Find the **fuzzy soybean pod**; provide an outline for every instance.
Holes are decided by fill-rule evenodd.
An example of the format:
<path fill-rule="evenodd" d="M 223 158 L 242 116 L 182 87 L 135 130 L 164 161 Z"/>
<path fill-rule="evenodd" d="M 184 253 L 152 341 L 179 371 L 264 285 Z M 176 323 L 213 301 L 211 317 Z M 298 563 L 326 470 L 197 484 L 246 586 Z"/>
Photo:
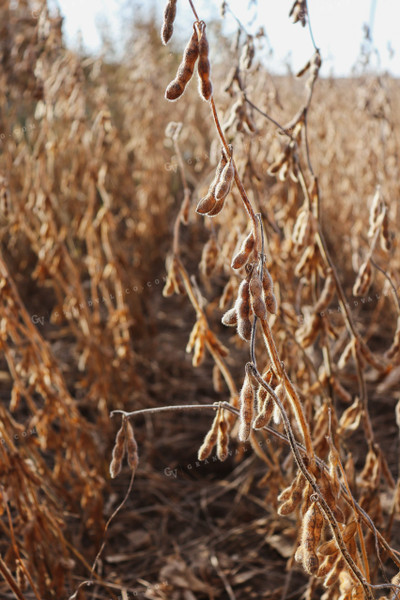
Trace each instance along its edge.
<path fill-rule="evenodd" d="M 194 69 L 199 53 L 199 47 L 197 31 L 194 26 L 194 30 L 191 38 L 185 49 L 182 61 L 178 69 L 176 77 L 168 86 L 165 93 L 166 100 L 174 101 L 181 97 L 185 90 L 186 86 L 192 77 Z"/>
<path fill-rule="evenodd" d="M 222 173 L 227 163 L 227 159 L 226 158 L 223 150 L 222 149 L 220 160 L 218 164 L 214 178 L 209 188 L 207 195 L 200 200 L 196 208 L 196 212 L 200 214 L 207 214 L 214 209 L 217 202 L 215 194 L 216 187 L 220 179 Z"/>
<path fill-rule="evenodd" d="M 361 296 L 365 295 L 368 291 L 371 282 L 372 274 L 371 264 L 369 260 L 366 260 L 361 266 L 358 273 L 355 283 L 353 287 L 353 296 Z"/>
<path fill-rule="evenodd" d="M 323 289 L 319 298 L 314 308 L 314 313 L 321 313 L 327 309 L 333 297 L 335 290 L 335 281 L 331 270 L 329 270 Z"/>
<path fill-rule="evenodd" d="M 240 394 L 240 424 L 238 436 L 240 441 L 245 442 L 249 438 L 254 412 L 254 390 L 250 378 L 246 372 L 246 374 Z"/>
<path fill-rule="evenodd" d="M 392 246 L 390 237 L 389 226 L 389 221 L 387 211 L 385 207 L 382 222 L 382 226 L 380 234 L 380 241 L 381 247 L 385 252 L 389 252 Z"/>
<path fill-rule="evenodd" d="M 234 257 L 232 261 L 231 267 L 234 269 L 239 269 L 244 266 L 247 262 L 252 251 L 254 249 L 255 243 L 253 232 L 251 232 L 245 239 L 242 244 L 238 253 Z"/>
<path fill-rule="evenodd" d="M 198 460 L 205 460 L 210 455 L 213 448 L 217 442 L 219 431 L 220 414 L 220 410 L 218 410 L 209 431 L 205 437 L 203 443 L 198 452 Z"/>
<path fill-rule="evenodd" d="M 254 315 L 258 317 L 259 319 L 264 320 L 267 318 L 267 310 L 266 305 L 264 300 L 263 287 L 261 279 L 258 274 L 254 272 L 249 285 L 250 290 L 251 304 Z"/>
<path fill-rule="evenodd" d="M 301 553 L 303 566 L 308 573 L 313 574 L 317 573 L 319 566 L 319 559 L 316 553 L 316 550 L 320 540 L 324 522 L 323 516 L 316 502 L 313 501 L 303 517 L 303 525 L 301 539 Z"/>
<path fill-rule="evenodd" d="M 295 478 L 290 486 L 281 492 L 281 493 L 278 497 L 278 501 L 283 503 L 278 507 L 278 515 L 285 516 L 293 512 L 300 502 L 302 498 L 302 494 L 304 487 L 305 480 L 300 470 L 299 470 Z"/>
<path fill-rule="evenodd" d="M 212 84 L 210 78 L 209 46 L 206 34 L 206 26 L 203 22 L 201 30 L 201 35 L 199 43 L 199 60 L 198 64 L 199 86 L 199 92 L 201 96 L 205 101 L 209 101 L 212 95 Z"/>
<path fill-rule="evenodd" d="M 259 411 L 254 421 L 253 426 L 254 429 L 261 429 L 267 425 L 270 421 L 272 417 L 274 409 L 274 403 L 272 398 L 266 390 L 260 386 L 257 396 L 258 404 L 258 409 Z"/>
<path fill-rule="evenodd" d="M 229 161 L 224 168 L 217 186 L 216 185 L 215 194 L 216 200 L 223 200 L 227 196 L 230 191 L 233 181 L 235 173 L 235 169 L 233 164 L 232 155 L 229 159 Z"/>
<path fill-rule="evenodd" d="M 224 419 L 222 413 L 220 418 L 218 427 L 217 446 L 217 455 L 218 459 L 222 462 L 227 458 L 228 454 L 229 435 L 228 432 L 228 423 Z"/>
<path fill-rule="evenodd" d="M 273 287 L 273 281 L 268 269 L 264 264 L 262 279 L 262 284 L 264 292 L 265 300 L 265 304 L 268 312 L 272 314 L 276 314 L 277 310 L 277 303 L 276 298 L 274 294 Z"/>
<path fill-rule="evenodd" d="M 215 205 L 213 209 L 207 213 L 208 218 L 209 217 L 213 217 L 219 215 L 222 210 L 224 206 L 225 202 L 225 197 L 224 197 L 220 199 L 217 199 Z"/>
<path fill-rule="evenodd" d="M 250 297 L 249 282 L 244 279 L 240 285 L 238 295 L 235 306 L 236 311 L 237 315 L 237 329 L 238 333 L 242 339 L 246 341 L 250 341 L 251 333 L 250 308 Z"/>
<path fill-rule="evenodd" d="M 223 324 L 227 326 L 233 326 L 237 325 L 237 312 L 235 307 L 226 312 L 221 319 Z"/>
<path fill-rule="evenodd" d="M 122 461 L 124 457 L 126 450 L 125 440 L 126 438 L 126 420 L 124 419 L 120 428 L 117 433 L 114 446 L 112 453 L 112 460 L 110 464 L 110 474 L 113 479 L 120 473 L 122 466 Z"/>
<path fill-rule="evenodd" d="M 137 443 L 134 434 L 133 428 L 130 422 L 127 420 L 126 431 L 126 445 L 127 461 L 129 466 L 132 471 L 136 471 L 139 462 L 138 449 Z"/>
<path fill-rule="evenodd" d="M 166 45 L 171 38 L 173 33 L 173 26 L 176 14 L 176 8 L 177 0 L 168 0 L 164 11 L 164 15 L 163 22 L 161 30 L 161 39 L 163 44 Z"/>

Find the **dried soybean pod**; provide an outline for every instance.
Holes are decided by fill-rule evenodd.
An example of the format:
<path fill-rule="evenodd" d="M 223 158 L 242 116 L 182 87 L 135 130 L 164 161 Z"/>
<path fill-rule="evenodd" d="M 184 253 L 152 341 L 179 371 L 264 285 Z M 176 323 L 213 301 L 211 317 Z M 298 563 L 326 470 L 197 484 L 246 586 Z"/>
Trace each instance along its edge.
<path fill-rule="evenodd" d="M 237 330 L 239 334 L 245 341 L 249 341 L 251 336 L 250 306 L 250 298 L 249 283 L 247 280 L 243 280 L 239 287 L 238 296 L 235 306 L 237 314 L 238 325 Z"/>
<path fill-rule="evenodd" d="M 255 242 L 253 232 L 251 232 L 245 239 L 242 244 L 238 253 L 234 257 L 230 266 L 234 269 L 239 269 L 245 265 L 249 258 L 250 254 L 254 248 Z"/>
<path fill-rule="evenodd" d="M 171 38 L 173 33 L 173 26 L 176 14 L 176 8 L 177 0 L 168 0 L 164 11 L 164 15 L 162 27 L 161 32 L 161 39 L 163 44 L 166 45 Z"/>
<path fill-rule="evenodd" d="M 22 592 L 25 592 L 27 587 L 27 581 L 23 566 L 19 563 L 16 569 L 16 575 L 17 583 L 19 587 Z"/>
<path fill-rule="evenodd" d="M 317 578 L 325 577 L 332 569 L 338 557 L 338 551 L 337 547 L 335 552 L 327 556 L 320 566 L 316 574 Z"/>
<path fill-rule="evenodd" d="M 267 311 L 271 314 L 275 315 L 277 312 L 277 303 L 275 295 L 273 293 L 266 296 L 265 301 Z"/>
<path fill-rule="evenodd" d="M 222 310 L 226 309 L 227 306 L 230 302 L 233 297 L 233 296 L 235 289 L 235 279 L 231 277 L 228 282 L 225 286 L 219 301 L 219 308 Z"/>
<path fill-rule="evenodd" d="M 220 413 L 220 409 L 218 409 L 217 413 L 214 419 L 210 429 L 204 439 L 203 443 L 198 452 L 198 460 L 205 460 L 210 454 L 217 441 L 219 425 Z"/>
<path fill-rule="evenodd" d="M 340 457 L 338 452 L 334 446 L 332 442 L 330 444 L 330 449 L 328 457 L 329 473 L 331 484 L 331 489 L 333 494 L 336 499 L 338 499 L 341 493 L 341 486 L 337 470 L 340 463 Z"/>
<path fill-rule="evenodd" d="M 387 212 L 387 208 L 385 206 L 380 235 L 380 243 L 381 247 L 385 252 L 389 252 L 391 248 L 391 241 L 389 231 L 389 221 Z"/>
<path fill-rule="evenodd" d="M 324 520 L 317 503 L 314 500 L 304 515 L 301 539 L 302 557 L 302 562 L 306 571 L 311 574 L 315 574 L 319 568 L 319 560 L 316 551 L 321 536 Z"/>
<path fill-rule="evenodd" d="M 196 339 L 194 347 L 194 351 L 193 355 L 192 362 L 193 367 L 197 367 L 203 362 L 205 354 L 205 342 L 204 335 L 200 334 Z"/>
<path fill-rule="evenodd" d="M 270 422 L 274 409 L 274 403 L 270 395 L 267 393 L 266 397 L 261 410 L 257 416 L 253 424 L 253 429 L 261 429 L 266 426 Z M 258 400 L 259 403 L 259 397 Z"/>
<path fill-rule="evenodd" d="M 246 442 L 250 434 L 254 411 L 254 391 L 253 386 L 247 373 L 246 374 L 240 394 L 240 426 L 238 435 L 239 441 Z"/>
<path fill-rule="evenodd" d="M 162 292 L 163 297 L 169 297 L 173 295 L 175 290 L 175 286 L 172 277 L 168 274 L 166 282 Z"/>
<path fill-rule="evenodd" d="M 221 373 L 219 367 L 215 364 L 213 368 L 212 375 L 213 386 L 214 390 L 218 393 L 221 393 L 223 388 L 222 383 Z"/>
<path fill-rule="evenodd" d="M 283 502 L 278 509 L 278 514 L 282 516 L 288 515 L 293 512 L 300 502 L 302 498 L 302 494 L 304 485 L 304 477 L 299 470 L 293 482 L 289 487 L 282 491 L 278 497 L 278 501 L 283 501 Z"/>
<path fill-rule="evenodd" d="M 214 195 L 209 192 L 208 191 L 207 195 L 200 200 L 196 208 L 196 212 L 200 214 L 206 214 L 213 209 L 216 203 L 216 200 Z"/>
<path fill-rule="evenodd" d="M 257 404 L 258 412 L 262 412 L 264 405 L 266 399 L 269 394 L 265 388 L 264 387 L 260 385 L 257 392 Z"/>
<path fill-rule="evenodd" d="M 212 274 L 216 266 L 219 253 L 218 247 L 214 236 L 212 236 L 205 245 L 203 249 L 202 256 L 200 264 L 200 269 L 203 274 L 208 277 Z"/>
<path fill-rule="evenodd" d="M 186 348 L 186 352 L 188 353 L 192 352 L 193 349 L 197 338 L 199 334 L 201 326 L 201 320 L 197 320 L 195 324 L 192 329 Z"/>
<path fill-rule="evenodd" d="M 373 237 L 379 224 L 379 218 L 381 214 L 382 208 L 382 203 L 380 189 L 378 185 L 372 202 L 369 217 L 369 226 L 368 237 Z"/>
<path fill-rule="evenodd" d="M 222 413 L 218 424 L 217 447 L 217 456 L 220 461 L 224 461 L 227 458 L 228 454 L 229 435 L 228 434 L 228 423 L 224 419 Z"/>
<path fill-rule="evenodd" d="M 279 383 L 275 389 L 275 393 L 281 403 L 283 403 L 286 397 L 286 390 L 283 384 Z M 277 425 L 281 423 L 282 422 L 282 418 L 280 409 L 277 403 L 274 403 L 273 416 L 274 421 Z"/>
<path fill-rule="evenodd" d="M 318 314 L 326 310 L 332 300 L 335 289 L 335 281 L 333 277 L 331 269 L 330 268 L 322 291 L 320 297 L 317 302 L 314 308 L 314 312 Z"/>
<path fill-rule="evenodd" d="M 238 320 L 237 317 L 237 313 L 236 308 L 232 308 L 225 313 L 222 318 L 222 323 L 227 326 L 233 326 L 237 325 Z"/>
<path fill-rule="evenodd" d="M 217 200 L 221 200 L 225 198 L 229 194 L 233 181 L 235 173 L 235 169 L 233 163 L 232 156 L 230 156 L 229 159 L 222 172 L 218 183 L 215 190 L 215 196 Z"/>
<path fill-rule="evenodd" d="M 262 281 L 264 292 L 266 296 L 272 292 L 273 292 L 273 281 L 268 269 L 264 263 Z"/>
<path fill-rule="evenodd" d="M 114 447 L 112 453 L 112 460 L 110 464 L 110 474 L 113 479 L 120 473 L 122 466 L 122 461 L 126 450 L 125 446 L 126 430 L 126 421 L 124 418 L 121 426 L 116 435 Z"/>
<path fill-rule="evenodd" d="M 174 101 L 178 99 L 183 93 L 193 74 L 194 68 L 199 52 L 198 35 L 194 26 L 194 30 L 191 38 L 184 51 L 182 62 L 178 69 L 176 77 L 168 86 L 165 93 L 166 100 Z"/>
<path fill-rule="evenodd" d="M 251 305 L 254 315 L 261 319 L 261 320 L 265 320 L 267 316 L 267 310 L 265 302 L 263 296 L 263 288 L 261 279 L 257 273 L 253 271 L 253 275 L 250 281 L 249 287 L 250 291 Z"/>
<path fill-rule="evenodd" d="M 353 296 L 362 296 L 367 293 L 371 282 L 372 272 L 371 265 L 369 260 L 368 260 L 362 264 L 353 287 Z"/>
<path fill-rule="evenodd" d="M 267 311 L 271 314 L 276 314 L 277 310 L 277 303 L 276 298 L 273 291 L 273 281 L 268 269 L 264 264 L 262 278 L 262 282 L 265 298 L 265 303 Z"/>
<path fill-rule="evenodd" d="M 353 355 L 354 339 L 351 339 L 346 346 L 343 351 L 340 357 L 339 358 L 337 365 L 339 369 L 343 369 L 347 364 Z"/>
<path fill-rule="evenodd" d="M 206 34 L 206 27 L 205 23 L 202 23 L 201 28 L 201 35 L 199 43 L 199 60 L 198 64 L 199 86 L 199 92 L 202 98 L 207 101 L 212 97 L 212 84 L 210 78 L 209 46 Z"/>
<path fill-rule="evenodd" d="M 245 318 L 238 320 L 238 322 L 237 331 L 240 337 L 245 341 L 250 341 L 251 335 L 252 324 L 249 318 Z"/>
<path fill-rule="evenodd" d="M 341 523 L 345 523 L 345 518 L 332 489 L 332 485 L 330 479 L 326 473 L 322 471 L 318 480 L 318 484 L 320 488 L 321 492 L 325 499 L 328 503 L 337 521 Z"/>
<path fill-rule="evenodd" d="M 136 440 L 134 434 L 133 428 L 130 422 L 127 420 L 126 431 L 126 444 L 127 460 L 128 464 L 132 471 L 136 471 L 138 464 L 139 459 L 138 454 L 138 448 Z"/>
<path fill-rule="evenodd" d="M 292 238 L 293 243 L 296 245 L 297 249 L 301 249 L 304 248 L 305 244 L 308 239 L 308 235 L 310 228 L 309 210 L 302 209 L 298 215 L 293 229 Z"/>
<path fill-rule="evenodd" d="M 324 581 L 324 587 L 328 588 L 335 584 L 340 574 L 343 570 L 345 565 L 345 561 L 343 557 L 339 556 L 334 564 L 333 568 L 332 569 L 329 573 Z"/>
<path fill-rule="evenodd" d="M 335 553 L 339 553 L 339 548 L 335 539 L 333 539 L 327 542 L 326 542 L 319 547 L 318 550 L 319 553 L 324 556 L 329 556 Z M 347 524 L 342 533 L 343 541 L 347 544 L 354 536 L 357 530 L 357 522 L 354 520 Z"/>
<path fill-rule="evenodd" d="M 209 217 L 213 217 L 219 215 L 222 210 L 224 206 L 225 202 L 225 197 L 221 199 L 217 199 L 215 204 L 212 210 L 207 213 L 208 218 Z"/>
<path fill-rule="evenodd" d="M 196 212 L 200 214 L 206 214 L 210 212 L 215 206 L 217 201 L 215 195 L 215 190 L 227 161 L 225 154 L 223 150 L 221 150 L 221 157 L 217 167 L 215 175 L 213 180 L 209 188 L 207 195 L 199 201 L 198 206 L 197 204 Z"/>

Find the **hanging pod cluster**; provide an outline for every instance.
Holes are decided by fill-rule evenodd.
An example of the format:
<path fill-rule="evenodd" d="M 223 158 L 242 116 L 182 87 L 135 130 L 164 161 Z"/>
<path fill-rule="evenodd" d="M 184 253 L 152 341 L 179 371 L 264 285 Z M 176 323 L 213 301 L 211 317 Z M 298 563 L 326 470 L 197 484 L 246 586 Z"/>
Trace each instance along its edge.
<path fill-rule="evenodd" d="M 300 470 L 297 473 L 290 485 L 279 494 L 278 499 L 279 505 L 278 514 L 285 516 L 290 514 L 299 508 L 302 518 L 302 527 L 299 538 L 299 544 L 295 554 L 296 561 L 301 563 L 306 572 L 320 578 L 324 578 L 324 587 L 331 588 L 345 571 L 346 562 L 335 538 L 322 542 L 322 535 L 327 522 L 319 503 L 318 498 Z M 337 472 L 338 460 L 337 450 L 332 446 L 328 458 L 329 472 L 323 468 L 309 464 L 308 468 L 315 478 L 321 493 L 331 510 L 337 522 L 343 543 L 356 565 L 360 567 L 360 561 L 355 538 L 357 531 L 357 524 L 354 520 L 347 523 L 343 512 L 340 507 L 341 497 L 341 486 Z M 354 582 L 350 580 L 354 587 Z"/>
<path fill-rule="evenodd" d="M 243 442 L 248 440 L 252 429 L 261 429 L 269 424 L 272 417 L 277 425 L 281 422 L 281 409 L 270 393 L 246 372 L 239 398 L 240 414 L 238 439 Z M 286 390 L 284 385 L 280 382 L 270 368 L 262 376 L 263 380 L 270 385 L 279 401 L 282 406 L 286 409 Z"/>
<path fill-rule="evenodd" d="M 134 434 L 133 428 L 128 419 L 124 418 L 121 426 L 117 433 L 114 446 L 112 453 L 112 459 L 110 465 L 110 474 L 113 479 L 121 472 L 123 460 L 126 454 L 129 468 L 134 472 L 135 472 L 138 465 L 138 449 Z"/>
<path fill-rule="evenodd" d="M 225 358 L 229 353 L 228 349 L 220 342 L 213 332 L 209 329 L 205 320 L 203 317 L 199 317 L 196 322 L 191 332 L 188 343 L 186 347 L 186 352 L 190 354 L 193 350 L 193 356 L 192 363 L 194 367 L 198 367 L 203 362 L 205 355 L 205 349 L 207 345 L 210 352 L 217 354 L 221 358 Z"/>
<path fill-rule="evenodd" d="M 220 461 L 224 461 L 228 455 L 229 439 L 228 424 L 224 417 L 223 410 L 219 408 L 209 431 L 205 437 L 203 443 L 198 452 L 198 459 L 202 461 L 207 459 L 210 455 L 215 445 L 217 445 L 217 456 Z"/>
<path fill-rule="evenodd" d="M 175 79 L 168 85 L 165 94 L 165 98 L 170 101 L 177 101 L 183 94 L 186 87 L 193 75 L 197 60 L 198 64 L 199 91 L 200 95 L 205 101 L 209 101 L 212 95 L 212 84 L 210 76 L 209 46 L 206 34 L 206 24 L 202 21 L 193 23 L 193 33 L 184 51 L 182 60 L 177 72 Z M 174 17 L 175 19 L 176 2 L 169 2 L 165 10 L 163 28 L 162 26 L 161 36 L 163 43 L 167 43 L 172 35 Z"/>
<path fill-rule="evenodd" d="M 247 276 L 240 284 L 236 301 L 234 307 L 227 311 L 222 318 L 222 323 L 227 326 L 237 326 L 237 331 L 240 337 L 246 341 L 250 341 L 252 325 L 251 317 L 255 316 L 263 320 L 267 318 L 268 313 L 276 314 L 277 308 L 276 298 L 273 291 L 273 282 L 267 267 L 263 266 L 262 277 L 258 272 L 254 265 L 249 262 L 246 266 Z M 250 254 L 252 250 L 252 244 L 247 237 L 238 255 L 236 255 L 233 262 L 237 265 L 243 263 Z"/>

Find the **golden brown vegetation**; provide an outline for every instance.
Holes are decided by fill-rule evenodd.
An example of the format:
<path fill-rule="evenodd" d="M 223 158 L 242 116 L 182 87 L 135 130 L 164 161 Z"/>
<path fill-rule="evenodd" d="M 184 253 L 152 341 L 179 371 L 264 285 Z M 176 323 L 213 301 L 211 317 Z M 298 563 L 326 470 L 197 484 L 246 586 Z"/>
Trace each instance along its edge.
<path fill-rule="evenodd" d="M 60 20 L 21 1 L 0 4 L 4 33 L 1 60 L 0 182 L 2 383 L 0 488 L 2 597 L 35 598 L 93 597 L 202 598 L 350 598 L 394 597 L 400 563 L 400 490 L 395 421 L 400 428 L 398 387 L 400 381 L 399 228 L 399 82 L 386 76 L 366 76 L 355 81 L 317 79 L 322 60 L 317 49 L 297 78 L 272 78 L 257 61 L 257 38 L 238 36 L 236 46 L 224 49 L 231 72 L 213 58 L 213 33 L 195 12 L 186 50 L 171 38 L 180 3 L 167 2 L 161 41 L 176 45 L 170 55 L 155 37 L 160 27 L 142 23 L 133 34 L 133 51 L 120 66 L 76 55 L 63 47 Z M 192 463 L 199 447 L 199 460 L 215 468 L 199 481 L 186 470 L 182 483 L 168 478 L 170 464 Z M 105 521 L 119 503 L 135 473 L 134 498 L 124 498 L 128 517 Z M 109 411 L 125 411 L 114 448 Z M 307 24 L 307 2 L 294 2 L 293 20 Z M 179 403 L 182 415 L 166 412 L 149 419 L 148 412 Z M 143 411 L 145 426 L 135 418 L 136 443 L 128 411 Z M 121 474 L 122 488 L 111 487 L 110 477 Z M 188 367 L 181 349 L 186 347 L 196 371 Z M 172 242 L 165 278 L 162 263 L 172 238 Z M 214 447 L 224 470 L 210 461 Z M 199 90 L 189 81 L 198 66 Z M 91 589 L 81 584 L 88 579 L 97 584 Z M 254 453 L 247 459 L 245 441 Z"/>

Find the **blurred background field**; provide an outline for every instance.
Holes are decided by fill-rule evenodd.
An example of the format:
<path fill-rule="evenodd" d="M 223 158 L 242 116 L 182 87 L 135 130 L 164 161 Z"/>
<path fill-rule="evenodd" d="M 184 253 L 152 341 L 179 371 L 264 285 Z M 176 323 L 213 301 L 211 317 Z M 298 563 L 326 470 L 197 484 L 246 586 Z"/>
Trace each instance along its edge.
<path fill-rule="evenodd" d="M 196 202 L 206 193 L 219 154 L 208 105 L 200 99 L 194 82 L 178 103 L 168 104 L 163 95 L 179 64 L 188 31 L 178 14 L 180 33 L 167 50 L 158 40 L 163 5 L 137 8 L 136 18 L 125 21 L 126 45 L 116 49 L 101 26 L 102 51 L 94 54 L 84 47 L 67 48 L 61 17 L 37 1 L 0 1 L 1 42 L 0 81 L 0 390 L 0 552 L 0 598 L 68 598 L 89 575 L 91 566 L 102 541 L 105 522 L 124 496 L 129 482 L 129 470 L 111 482 L 108 469 L 117 425 L 108 415 L 114 409 L 130 410 L 161 405 L 229 400 L 227 390 L 213 382 L 213 363 L 209 357 L 195 370 L 185 349 L 196 316 L 185 296 L 163 297 L 167 259 L 170 255 L 174 222 L 184 195 L 175 149 L 164 131 L 170 121 L 181 122 L 180 147 L 192 200 L 189 221 L 181 234 L 181 258 L 200 291 L 211 327 L 232 352 L 226 361 L 239 388 L 249 351 L 221 322 L 219 299 L 229 279 L 237 287 L 228 259 L 247 227 L 246 216 L 234 194 L 222 216 L 207 221 L 195 213 Z M 277 516 L 276 494 L 284 487 L 286 446 L 266 437 L 260 444 L 277 462 L 272 470 L 252 449 L 233 440 L 228 461 L 199 463 L 196 454 L 212 418 L 205 414 L 164 414 L 138 419 L 136 429 L 140 459 L 132 494 L 108 531 L 106 547 L 96 568 L 97 584 L 79 592 L 81 598 L 250 599 L 320 597 L 322 591 L 310 586 L 306 576 L 290 562 L 297 536 L 295 520 Z M 393 289 L 400 289 L 398 233 L 400 222 L 400 83 L 395 74 L 377 71 L 373 40 L 363 42 L 356 71 L 348 76 L 319 78 L 308 117 L 310 158 L 319 180 L 323 228 L 357 327 L 385 369 L 365 368 L 373 428 L 394 480 L 398 478 L 398 430 L 394 412 L 399 397 L 400 363 L 384 359 L 395 333 L 399 309 Z M 289 177 L 278 178 L 267 172 L 285 144 L 276 127 L 248 105 L 251 128 L 230 117 L 241 92 L 227 80 L 230 68 L 238 65 L 246 35 L 236 39 L 236 23 L 228 11 L 228 33 L 223 33 L 218 12 L 208 26 L 216 104 L 250 198 L 263 218 L 268 243 L 267 254 L 281 308 L 273 326 L 281 355 L 311 415 L 321 407 L 321 347 L 302 348 L 295 335 L 313 302 L 297 267 L 300 257 L 290 237 L 302 202 L 299 186 Z M 243 75 L 248 99 L 283 125 L 289 124 L 305 100 L 304 80 L 289 72 L 272 72 L 261 57 L 269 54 L 268 29 L 254 38 L 255 59 Z M 391 247 L 388 253 L 378 245 L 373 259 L 390 277 L 375 269 L 371 286 L 363 298 L 353 296 L 353 284 L 369 248 L 368 227 L 369 212 L 377 186 L 387 207 Z M 395 547 L 400 548 L 399 512 L 392 489 L 381 481 L 377 505 L 367 504 Z M 335 369 L 335 376 L 347 393 L 333 398 L 339 418 L 358 394 L 355 368 Z M 346 458 L 351 456 L 357 472 L 363 469 L 367 448 L 360 425 L 343 435 Z M 332 334 L 330 344 L 334 366 L 347 342 L 336 299 L 331 306 Z M 201 265 L 203 246 L 213 234 L 222 253 L 211 275 Z M 356 492 L 368 495 L 360 481 Z"/>

